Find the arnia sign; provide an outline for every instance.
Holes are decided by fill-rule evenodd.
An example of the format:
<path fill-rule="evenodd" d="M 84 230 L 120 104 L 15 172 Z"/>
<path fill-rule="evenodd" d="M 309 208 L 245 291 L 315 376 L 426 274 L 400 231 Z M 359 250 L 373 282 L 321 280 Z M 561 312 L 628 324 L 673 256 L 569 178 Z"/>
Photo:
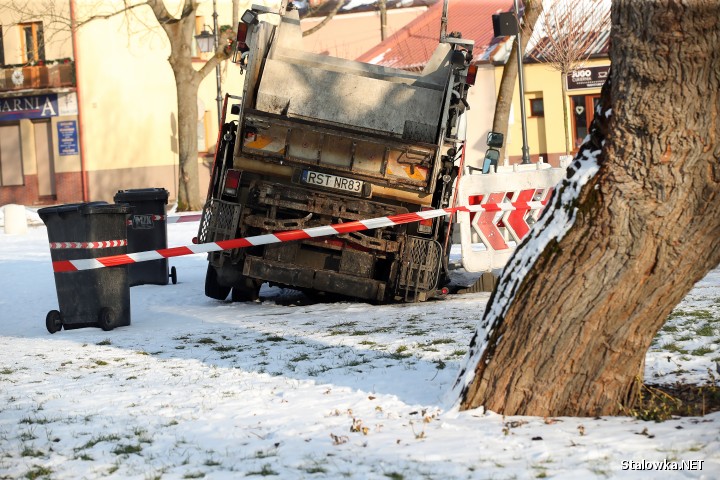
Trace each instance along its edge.
<path fill-rule="evenodd" d="M 604 66 L 597 66 L 582 68 L 574 70 L 567 75 L 567 90 L 592 89 L 601 88 L 609 75 L 610 65 Z"/>

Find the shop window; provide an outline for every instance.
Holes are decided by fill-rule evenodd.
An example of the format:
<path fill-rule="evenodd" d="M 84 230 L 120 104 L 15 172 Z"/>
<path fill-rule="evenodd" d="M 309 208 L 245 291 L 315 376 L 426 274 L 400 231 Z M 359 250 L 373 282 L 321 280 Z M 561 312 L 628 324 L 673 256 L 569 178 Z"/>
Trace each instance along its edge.
<path fill-rule="evenodd" d="M 532 117 L 544 117 L 544 103 L 542 98 L 535 98 L 530 100 L 530 111 Z"/>
<path fill-rule="evenodd" d="M 24 184 L 23 168 L 22 164 L 21 147 L 20 128 L 19 124 L 0 125 L 0 185 L 5 186 L 15 186 Z"/>
<path fill-rule="evenodd" d="M 34 22 L 30 23 L 18 24 L 21 32 L 21 40 L 23 56 L 23 62 L 28 63 L 33 63 L 45 60 L 44 38 L 42 22 Z"/>

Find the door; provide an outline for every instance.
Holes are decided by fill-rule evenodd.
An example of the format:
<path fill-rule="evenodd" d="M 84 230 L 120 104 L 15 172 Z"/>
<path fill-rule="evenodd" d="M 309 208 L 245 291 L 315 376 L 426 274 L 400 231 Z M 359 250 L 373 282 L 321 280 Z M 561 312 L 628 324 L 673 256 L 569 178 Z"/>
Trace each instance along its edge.
<path fill-rule="evenodd" d="M 23 170 L 20 128 L 19 123 L 10 123 L 6 124 L 0 124 L 0 186 L 19 186 L 24 185 L 24 174 Z"/>
<path fill-rule="evenodd" d="M 572 123 L 573 153 L 577 152 L 578 148 L 583 142 L 589 131 L 589 127 L 594 117 L 595 110 L 600 100 L 600 94 L 592 95 L 576 95 L 570 97 L 571 113 Z"/>
<path fill-rule="evenodd" d="M 56 196 L 55 172 L 51 125 L 50 121 L 41 121 L 39 122 L 33 122 L 37 168 L 38 188 L 38 195 L 41 197 Z"/>

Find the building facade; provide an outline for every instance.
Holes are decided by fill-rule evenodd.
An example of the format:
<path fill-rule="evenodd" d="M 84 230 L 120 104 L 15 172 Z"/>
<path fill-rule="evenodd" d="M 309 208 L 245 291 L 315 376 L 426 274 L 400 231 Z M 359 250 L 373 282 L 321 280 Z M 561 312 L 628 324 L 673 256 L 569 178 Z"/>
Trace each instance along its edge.
<path fill-rule="evenodd" d="M 169 190 L 171 202 L 176 197 L 178 173 L 177 102 L 173 73 L 167 60 L 170 52 L 170 43 L 148 7 L 137 8 L 126 14 L 109 15 L 121 8 L 123 2 L 96 2 L 88 0 L 56 1 L 54 11 L 12 13 L 2 9 L 0 69 L 0 204 L 42 205 L 97 200 L 111 201 L 118 190 L 153 187 Z M 198 140 L 201 193 L 207 184 L 217 134 L 216 75 L 208 75 L 200 84 L 198 96 Z M 239 91 L 242 80 L 238 66 L 224 61 L 221 67 L 221 93 Z M 202 2 L 197 10 L 196 35 L 212 24 L 212 2 Z M 217 4 L 219 24 L 230 24 L 232 15 L 232 0 L 219 0 Z M 193 43 L 194 62 L 198 70 L 212 54 L 202 54 Z M 171 13 L 179 9 L 179 3 L 167 1 L 166 6 Z M 241 11 L 250 6 L 250 1 L 240 0 Z M 73 32 L 71 22 L 83 24 Z M 53 21 L 52 16 L 61 17 L 63 22 Z"/>
<path fill-rule="evenodd" d="M 531 162 L 543 161 L 558 167 L 561 158 L 575 153 L 588 133 L 600 95 L 600 90 L 609 73 L 610 65 L 609 59 L 600 57 L 586 62 L 563 79 L 563 75 L 548 64 L 533 62 L 524 64 L 525 80 L 525 102 L 527 137 Z M 513 102 L 506 141 L 506 162 L 512 164 L 521 163 L 523 142 L 520 112 L 520 99 L 517 93 L 513 97 Z M 498 86 L 502 75 L 502 66 L 496 66 L 495 77 Z M 566 149 L 565 124 L 569 135 Z M 567 90 L 563 95 L 563 82 L 566 82 Z M 564 101 L 567 108 L 567 119 L 564 112 Z"/>

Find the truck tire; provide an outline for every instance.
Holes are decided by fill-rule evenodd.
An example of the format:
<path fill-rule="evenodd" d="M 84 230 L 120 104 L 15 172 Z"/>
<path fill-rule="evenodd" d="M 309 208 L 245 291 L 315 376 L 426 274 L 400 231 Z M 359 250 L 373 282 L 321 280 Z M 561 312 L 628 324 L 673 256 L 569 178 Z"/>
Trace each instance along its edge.
<path fill-rule="evenodd" d="M 240 285 L 235 285 L 232 289 L 231 298 L 233 302 L 244 302 L 259 300 L 259 292 L 262 285 L 257 281 L 246 277 Z"/>
<path fill-rule="evenodd" d="M 218 282 L 217 273 L 214 267 L 210 263 L 208 265 L 205 282 L 205 296 L 222 301 L 226 299 L 231 290 L 232 287 L 220 285 Z"/>

